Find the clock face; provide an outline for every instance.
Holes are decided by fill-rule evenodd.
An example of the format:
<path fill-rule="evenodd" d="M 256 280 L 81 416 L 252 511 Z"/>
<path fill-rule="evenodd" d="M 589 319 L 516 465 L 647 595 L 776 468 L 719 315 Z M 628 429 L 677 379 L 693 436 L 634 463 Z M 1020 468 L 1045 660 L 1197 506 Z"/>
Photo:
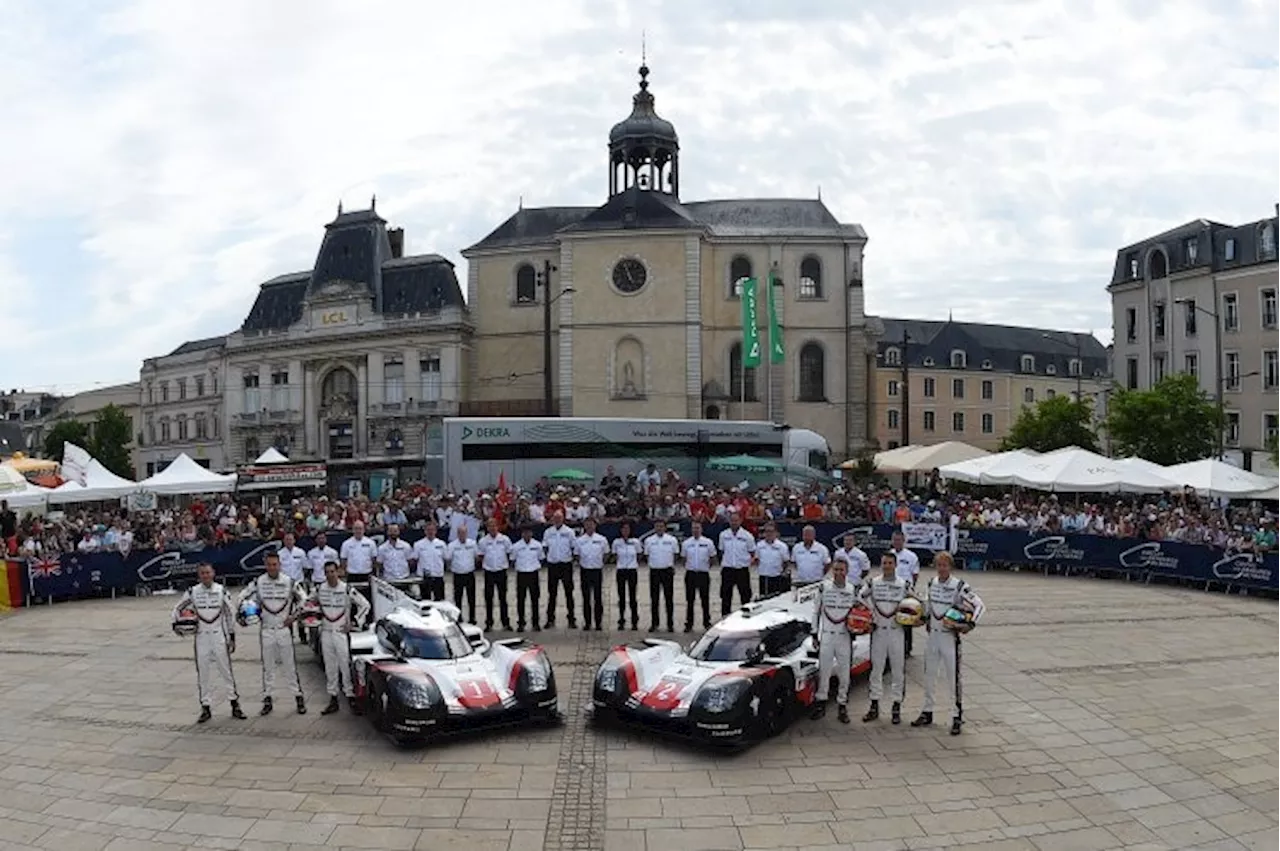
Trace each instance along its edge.
<path fill-rule="evenodd" d="M 647 279 L 647 270 L 642 262 L 634 258 L 624 258 L 616 263 L 613 269 L 613 283 L 616 289 L 625 294 L 634 294 L 644 287 Z"/>

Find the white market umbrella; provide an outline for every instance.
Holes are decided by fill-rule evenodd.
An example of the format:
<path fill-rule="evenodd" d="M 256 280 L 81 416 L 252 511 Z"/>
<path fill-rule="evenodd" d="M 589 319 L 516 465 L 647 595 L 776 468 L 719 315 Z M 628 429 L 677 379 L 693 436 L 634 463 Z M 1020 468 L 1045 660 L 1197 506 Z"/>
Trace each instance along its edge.
<path fill-rule="evenodd" d="M 1253 494 L 1277 488 L 1277 479 L 1257 475 L 1214 458 L 1167 467 L 1165 474 L 1178 485 L 1193 488 L 1199 495 L 1223 498 L 1246 498 Z"/>
<path fill-rule="evenodd" d="M 981 475 L 998 464 L 1007 462 L 1011 459 L 1026 459 L 1038 457 L 1040 453 L 1030 449 L 1018 449 L 1007 452 L 986 455 L 966 460 L 939 466 L 939 474 L 945 479 L 951 479 L 974 484 L 981 483 Z"/>
<path fill-rule="evenodd" d="M 1008 462 L 995 465 L 981 476 L 982 484 L 1014 485 L 1031 489 L 1058 492 L 1120 492 L 1153 493 L 1176 489 L 1177 485 L 1165 476 L 1136 468 L 1077 447 L 1073 447 L 1033 458 L 1012 459 Z"/>

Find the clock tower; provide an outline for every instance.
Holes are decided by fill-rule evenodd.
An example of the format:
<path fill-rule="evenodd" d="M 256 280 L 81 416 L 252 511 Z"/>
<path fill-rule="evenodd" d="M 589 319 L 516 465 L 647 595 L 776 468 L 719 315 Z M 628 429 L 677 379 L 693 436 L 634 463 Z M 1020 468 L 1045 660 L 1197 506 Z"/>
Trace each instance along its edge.
<path fill-rule="evenodd" d="M 639 89 L 633 97 L 632 114 L 612 127 L 609 138 L 609 195 L 613 197 L 631 188 L 661 192 L 678 201 L 679 178 L 678 159 L 679 146 L 678 137 L 672 123 L 658 116 L 654 108 L 654 96 L 649 90 L 648 76 L 651 70 L 643 63 L 639 69 L 640 78 Z"/>

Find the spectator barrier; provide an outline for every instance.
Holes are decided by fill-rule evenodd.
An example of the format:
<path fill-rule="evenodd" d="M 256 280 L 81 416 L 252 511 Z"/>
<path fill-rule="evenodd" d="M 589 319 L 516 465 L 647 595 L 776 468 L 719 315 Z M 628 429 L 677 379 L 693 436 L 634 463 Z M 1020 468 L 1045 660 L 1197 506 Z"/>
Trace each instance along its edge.
<path fill-rule="evenodd" d="M 0 613 L 23 605 L 28 584 L 26 566 L 22 560 L 0 558 Z"/>
<path fill-rule="evenodd" d="M 928 563 L 932 552 L 946 543 L 959 558 L 971 564 L 990 562 L 1041 569 L 1103 571 L 1146 580 L 1155 576 L 1197 583 L 1212 583 L 1277 592 L 1277 554 L 1230 553 L 1209 546 L 1128 538 L 1121 539 L 1074 533 L 1055 534 L 1009 529 L 959 529 L 952 537 L 941 525 L 906 524 L 908 542 Z M 27 560 L 30 597 L 43 599 L 68 598 L 193 583 L 197 564 L 211 562 L 220 581 L 242 582 L 262 571 L 263 554 L 278 546 L 278 542 L 250 541 L 198 551 L 134 552 L 126 556 L 116 553 L 70 553 Z M 874 561 L 890 546 L 890 536 L 896 526 L 823 522 L 815 524 L 818 539 L 834 550 L 849 532 Z M 780 536 L 787 541 L 799 539 L 803 523 L 780 523 Z M 618 523 L 601 523 L 599 531 L 611 540 L 617 535 Z M 339 549 L 347 533 L 329 532 L 329 545 Z M 688 520 L 668 523 L 673 533 L 687 534 Z M 723 524 L 708 524 L 704 533 L 715 540 Z M 635 533 L 643 537 L 652 524 L 635 523 Z M 411 542 L 422 536 L 418 530 L 406 530 L 404 540 Z M 302 539 L 298 545 L 309 550 L 311 539 Z"/>

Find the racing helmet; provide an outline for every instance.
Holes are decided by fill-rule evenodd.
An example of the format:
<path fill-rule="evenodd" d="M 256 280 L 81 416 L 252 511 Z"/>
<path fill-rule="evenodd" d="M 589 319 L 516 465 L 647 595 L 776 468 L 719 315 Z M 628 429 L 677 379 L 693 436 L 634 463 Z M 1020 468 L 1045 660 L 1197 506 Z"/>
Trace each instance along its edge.
<path fill-rule="evenodd" d="M 261 611 L 258 603 L 253 600 L 244 600 L 240 606 L 237 615 L 237 623 L 242 627 L 248 627 L 259 623 Z"/>
<path fill-rule="evenodd" d="M 846 623 L 850 633 L 857 635 L 869 634 L 872 630 L 873 618 L 870 609 L 859 603 L 851 609 L 847 618 Z"/>
<path fill-rule="evenodd" d="M 942 619 L 942 624 L 944 628 L 960 631 L 966 631 L 972 627 L 973 623 L 973 617 L 971 612 L 967 612 L 957 607 L 951 607 L 945 613 Z"/>
<path fill-rule="evenodd" d="M 899 605 L 894 618 L 898 625 L 908 628 L 920 626 L 923 621 L 923 606 L 920 600 L 914 597 L 908 596 Z"/>
<path fill-rule="evenodd" d="M 306 628 L 318 628 L 322 620 L 322 609 L 317 599 L 309 598 L 303 602 L 298 619 L 301 624 Z"/>
<path fill-rule="evenodd" d="M 181 608 L 173 624 L 174 631 L 179 635 L 184 636 L 193 635 L 197 631 L 198 625 L 198 616 L 193 605 L 188 603 Z"/>

